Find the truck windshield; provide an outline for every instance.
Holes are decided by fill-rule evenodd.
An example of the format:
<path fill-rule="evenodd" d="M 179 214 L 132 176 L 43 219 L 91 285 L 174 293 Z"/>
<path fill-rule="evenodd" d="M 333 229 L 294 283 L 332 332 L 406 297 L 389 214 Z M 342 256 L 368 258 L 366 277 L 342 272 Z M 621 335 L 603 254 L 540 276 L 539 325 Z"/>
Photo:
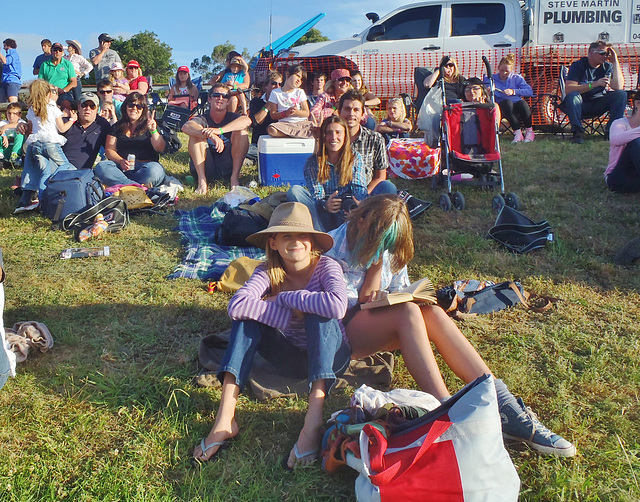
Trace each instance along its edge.
<path fill-rule="evenodd" d="M 385 33 L 377 40 L 397 40 L 410 39 L 433 38 L 438 37 L 439 24 L 441 11 L 441 5 L 434 5 L 408 9 L 400 12 L 382 23 L 385 28 Z"/>
<path fill-rule="evenodd" d="M 504 30 L 506 13 L 504 4 L 494 3 L 480 3 L 474 4 L 464 3 L 462 4 L 453 4 L 451 8 L 452 16 L 452 27 L 451 36 L 485 35 L 489 34 L 499 33 Z"/>

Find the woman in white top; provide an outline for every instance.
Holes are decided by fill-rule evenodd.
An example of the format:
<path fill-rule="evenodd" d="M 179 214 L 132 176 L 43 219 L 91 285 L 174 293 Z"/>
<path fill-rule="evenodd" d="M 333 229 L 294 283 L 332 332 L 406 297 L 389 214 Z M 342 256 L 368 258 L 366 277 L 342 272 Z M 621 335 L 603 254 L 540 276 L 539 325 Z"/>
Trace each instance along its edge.
<path fill-rule="evenodd" d="M 312 136 L 312 122 L 308 120 L 309 110 L 306 94 L 302 88 L 307 74 L 301 65 L 293 65 L 288 71 L 286 80 L 282 88 L 273 90 L 269 98 L 267 105 L 271 118 L 277 121 L 269 126 L 267 130 L 268 134 L 273 137 L 296 137 L 307 138 Z"/>
<path fill-rule="evenodd" d="M 82 86 L 81 79 L 92 71 L 93 67 L 91 63 L 82 56 L 81 44 L 76 40 L 66 40 L 68 54 L 64 55 L 63 57 L 71 62 L 75 70 L 77 77 L 77 86 L 72 89 L 74 100 L 77 101 L 81 98 L 82 92 Z"/>

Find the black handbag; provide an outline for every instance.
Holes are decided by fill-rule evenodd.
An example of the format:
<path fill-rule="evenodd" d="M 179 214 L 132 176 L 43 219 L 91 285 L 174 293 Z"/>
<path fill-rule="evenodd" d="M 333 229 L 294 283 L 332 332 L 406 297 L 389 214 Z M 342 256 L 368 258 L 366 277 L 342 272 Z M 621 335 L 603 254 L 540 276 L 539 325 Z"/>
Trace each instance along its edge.
<path fill-rule="evenodd" d="M 511 251 L 523 254 L 544 247 L 547 242 L 553 241 L 553 235 L 550 225 L 546 220 L 536 223 L 526 216 L 513 208 L 507 206 L 503 206 L 496 220 L 495 224 L 489 231 L 489 236 Z"/>

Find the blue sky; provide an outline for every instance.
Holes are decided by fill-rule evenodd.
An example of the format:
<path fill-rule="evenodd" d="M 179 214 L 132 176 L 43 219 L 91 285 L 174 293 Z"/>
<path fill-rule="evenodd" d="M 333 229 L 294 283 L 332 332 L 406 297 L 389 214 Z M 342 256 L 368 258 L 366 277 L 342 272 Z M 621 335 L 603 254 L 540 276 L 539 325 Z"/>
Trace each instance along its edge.
<path fill-rule="evenodd" d="M 97 45 L 97 36 L 103 32 L 126 38 L 145 30 L 152 31 L 173 48 L 173 61 L 179 65 L 189 65 L 194 59 L 210 53 L 213 47 L 228 40 L 240 50 L 246 47 L 252 55 L 269 43 L 269 13 L 273 8 L 273 41 L 305 21 L 323 11 L 327 15 L 315 26 L 325 35 L 333 39 L 350 37 L 366 28 L 370 23 L 364 13 L 373 11 L 382 16 L 397 7 L 412 2 L 408 0 L 387 0 L 302 2 L 282 0 L 246 0 L 239 2 L 181 2 L 162 0 L 151 2 L 135 2 L 119 0 L 100 0 L 95 2 L 59 4 L 37 0 L 22 1 L 8 0 L 2 6 L 2 22 L 0 26 L 0 41 L 12 37 L 17 41 L 25 81 L 31 74 L 33 60 L 41 52 L 39 42 L 43 37 L 63 43 L 67 39 L 76 39 L 81 43 L 84 57 Z M 6 31 L 8 26 L 13 26 L 16 30 Z"/>

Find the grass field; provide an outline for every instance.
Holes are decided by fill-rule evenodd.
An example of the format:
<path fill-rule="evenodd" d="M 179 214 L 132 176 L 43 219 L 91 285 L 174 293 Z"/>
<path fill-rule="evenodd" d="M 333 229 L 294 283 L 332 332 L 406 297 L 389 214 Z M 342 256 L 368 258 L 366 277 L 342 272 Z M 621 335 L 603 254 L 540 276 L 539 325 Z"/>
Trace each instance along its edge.
<path fill-rule="evenodd" d="M 7 273 L 4 325 L 32 319 L 46 323 L 57 342 L 50 354 L 32 354 L 0 393 L 0 501 L 102 501 L 353 500 L 355 473 L 349 470 L 330 476 L 314 466 L 291 474 L 279 468 L 280 459 L 290 450 L 303 420 L 306 399 L 278 399 L 264 404 L 242 395 L 236 415 L 242 432 L 218 462 L 194 470 L 188 461 L 193 447 L 209 430 L 220 392 L 191 385 L 197 370 L 197 350 L 200 337 L 228 327 L 227 293 L 207 294 L 206 285 L 197 281 L 164 279 L 181 259 L 182 251 L 172 216 L 137 217 L 123 233 L 98 237 L 93 246 L 112 246 L 108 259 L 59 260 L 60 250 L 76 245 L 69 235 L 50 229 L 50 222 L 42 217 L 14 217 L 11 186 L 17 172 L 0 171 L 0 239 Z M 572 459 L 546 458 L 523 447 L 508 448 L 522 480 L 521 501 L 628 501 L 640 499 L 640 406 L 638 390 L 640 386 L 640 279 L 636 269 L 614 266 L 613 255 L 628 240 L 640 235 L 640 198 L 608 193 L 602 177 L 608 146 L 602 139 L 591 139 L 579 146 L 555 138 L 539 136 L 533 144 L 503 145 L 506 187 L 520 196 L 524 213 L 536 221 L 548 219 L 557 241 L 543 250 L 524 256 L 510 255 L 485 237 L 496 216 L 490 210 L 492 193 L 463 189 L 468 207 L 462 212 L 443 213 L 434 206 L 415 225 L 416 257 L 410 270 L 412 277 L 428 276 L 439 286 L 463 278 L 521 281 L 527 290 L 563 298 L 550 313 L 538 314 L 518 308 L 458 323 L 498 377 L 535 410 L 545 424 L 577 445 L 578 455 Z M 191 187 L 180 197 L 179 209 L 211 204 L 225 192 L 221 186 L 206 197 L 195 196 Z M 164 160 L 168 171 L 182 180 L 188 172 L 186 149 Z M 428 182 L 397 182 L 399 186 L 424 199 L 438 201 Z M 347 405 L 348 395 L 340 393 L 328 399 L 327 412 Z M 401 363 L 395 385 L 409 387 L 415 385 Z M 449 389 L 458 390 L 463 384 L 442 364 Z M 255 169 L 245 170 L 242 182 L 255 178 Z"/>

